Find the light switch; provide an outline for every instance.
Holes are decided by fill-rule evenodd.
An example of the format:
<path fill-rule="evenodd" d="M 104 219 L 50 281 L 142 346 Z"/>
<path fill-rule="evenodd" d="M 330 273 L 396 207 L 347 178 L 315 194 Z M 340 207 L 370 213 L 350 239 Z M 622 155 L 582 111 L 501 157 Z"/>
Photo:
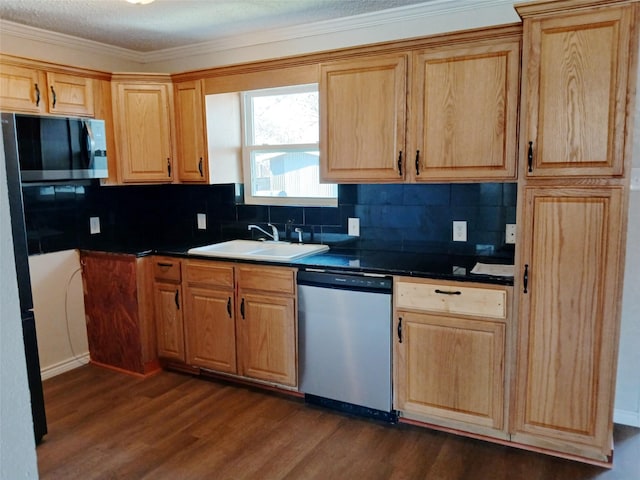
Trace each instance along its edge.
<path fill-rule="evenodd" d="M 90 234 L 98 234 L 101 232 L 100 225 L 100 218 L 98 217 L 90 217 Z"/>
<path fill-rule="evenodd" d="M 197 216 L 197 228 L 201 230 L 205 230 L 206 228 L 206 214 L 204 213 L 198 213 Z"/>
<path fill-rule="evenodd" d="M 359 236 L 360 234 L 360 223 L 359 218 L 348 218 L 348 235 L 351 236 Z"/>
<path fill-rule="evenodd" d="M 466 242 L 467 240 L 467 221 L 453 221 L 453 241 L 457 241 Z"/>

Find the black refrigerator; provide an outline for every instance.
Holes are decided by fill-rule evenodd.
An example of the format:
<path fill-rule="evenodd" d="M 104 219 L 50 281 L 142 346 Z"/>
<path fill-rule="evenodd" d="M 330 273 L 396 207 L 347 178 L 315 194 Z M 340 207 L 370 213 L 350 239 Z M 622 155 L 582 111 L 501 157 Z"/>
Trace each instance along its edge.
<path fill-rule="evenodd" d="M 17 279 L 20 303 L 20 312 L 25 350 L 29 386 L 31 398 L 31 404 L 36 444 L 40 443 L 43 437 L 47 432 L 47 427 L 37 342 L 37 338 L 29 269 L 27 240 L 23 206 L 22 191 L 17 144 L 15 124 L 13 115 L 2 114 L 2 129 L 5 157 L 10 211 Z M 3 322 L 11 319 L 2 319 Z"/>

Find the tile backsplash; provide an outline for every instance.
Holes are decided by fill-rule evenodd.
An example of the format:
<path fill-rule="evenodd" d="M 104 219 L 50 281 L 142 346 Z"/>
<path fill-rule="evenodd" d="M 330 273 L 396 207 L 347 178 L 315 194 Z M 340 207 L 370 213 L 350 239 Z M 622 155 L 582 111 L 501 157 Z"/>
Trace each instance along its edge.
<path fill-rule="evenodd" d="M 305 241 L 339 243 L 360 248 L 462 253 L 489 252 L 503 248 L 505 223 L 515 223 L 516 183 L 482 183 L 478 184 L 403 184 L 339 185 L 339 207 L 310 207 L 246 205 L 241 203 L 241 186 L 232 184 L 203 186 L 197 185 L 159 185 L 102 187 L 96 184 L 56 186 L 27 186 L 23 188 L 29 248 L 31 254 L 81 247 L 98 248 L 106 243 L 113 243 L 131 250 L 161 247 L 203 244 L 237 238 L 257 238 L 257 233 L 247 231 L 247 225 L 273 223 L 279 228 L 282 238 L 296 238 L 295 228 L 303 228 Z M 467 242 L 451 242 L 453 220 L 467 220 Z M 347 221 L 349 217 L 360 217 L 360 237 L 347 237 Z M 100 217 L 101 233 L 96 235 L 89 234 L 89 217 Z M 199 212 L 207 215 L 207 230 L 198 230 L 196 217 Z"/>

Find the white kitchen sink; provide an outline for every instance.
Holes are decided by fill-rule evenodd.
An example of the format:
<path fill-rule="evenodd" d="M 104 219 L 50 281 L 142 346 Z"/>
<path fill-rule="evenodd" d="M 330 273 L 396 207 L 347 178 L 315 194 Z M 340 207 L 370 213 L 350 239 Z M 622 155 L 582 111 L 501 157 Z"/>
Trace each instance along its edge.
<path fill-rule="evenodd" d="M 312 244 L 301 244 L 282 242 L 256 241 L 249 240 L 234 240 L 225 242 L 192 248 L 187 251 L 187 254 L 225 258 L 246 259 L 251 260 L 288 261 L 328 251 L 329 247 L 326 245 Z"/>

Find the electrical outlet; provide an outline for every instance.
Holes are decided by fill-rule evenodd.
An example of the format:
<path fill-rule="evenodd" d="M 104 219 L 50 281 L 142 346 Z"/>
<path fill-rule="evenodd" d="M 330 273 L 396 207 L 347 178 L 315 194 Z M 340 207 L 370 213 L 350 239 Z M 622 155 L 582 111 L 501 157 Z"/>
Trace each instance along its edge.
<path fill-rule="evenodd" d="M 516 242 L 516 224 L 506 224 L 505 233 L 505 243 L 508 244 L 515 244 Z"/>
<path fill-rule="evenodd" d="M 360 234 L 360 222 L 359 218 L 348 218 L 348 235 L 351 236 L 359 236 Z"/>
<path fill-rule="evenodd" d="M 198 213 L 197 216 L 197 228 L 201 230 L 205 230 L 207 228 L 206 225 L 207 221 L 206 214 L 204 213 Z"/>
<path fill-rule="evenodd" d="M 466 242 L 467 240 L 467 221 L 453 221 L 453 241 L 457 241 Z"/>
<path fill-rule="evenodd" d="M 90 234 L 98 234 L 101 232 L 100 225 L 100 218 L 98 217 L 90 217 Z"/>

